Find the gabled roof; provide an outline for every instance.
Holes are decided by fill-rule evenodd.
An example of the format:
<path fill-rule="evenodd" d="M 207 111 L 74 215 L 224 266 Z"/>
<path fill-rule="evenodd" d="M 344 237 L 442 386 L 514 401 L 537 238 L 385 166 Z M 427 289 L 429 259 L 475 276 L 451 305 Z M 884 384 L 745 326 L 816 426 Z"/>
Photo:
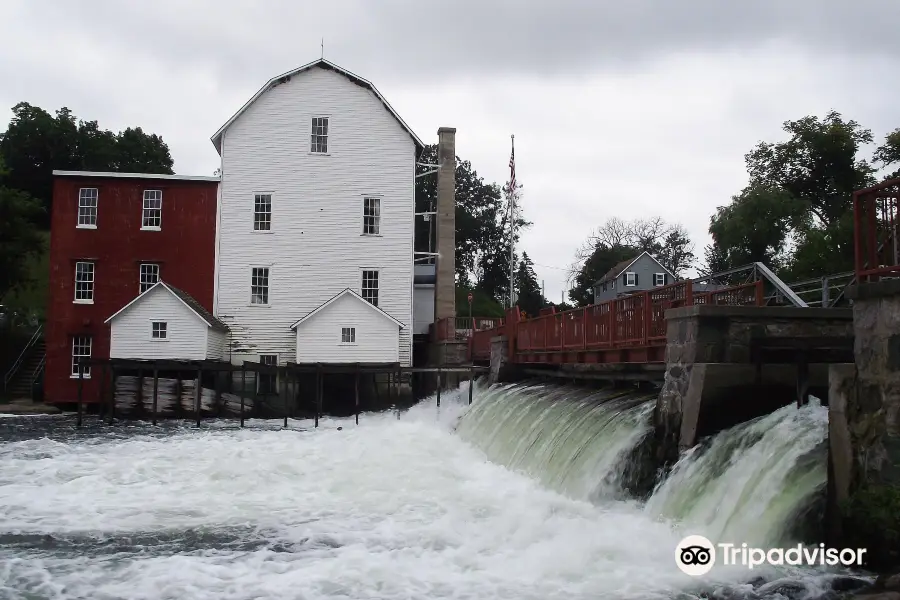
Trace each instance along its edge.
<path fill-rule="evenodd" d="M 349 288 L 347 288 L 328 300 L 318 307 L 291 325 L 290 329 L 295 329 L 298 325 L 312 317 L 342 297 L 348 295 L 359 301 L 365 306 L 393 322 L 401 328 L 404 327 L 403 323 L 393 317 L 380 308 L 366 300 Z"/>
<path fill-rule="evenodd" d="M 593 285 L 597 285 L 614 279 L 622 273 L 627 271 L 632 265 L 645 255 L 658 265 L 662 270 L 674 279 L 678 277 L 673 273 L 648 252 L 644 251 L 633 258 L 618 263 L 611 269 L 600 279 Z"/>
<path fill-rule="evenodd" d="M 226 324 L 214 316 L 208 311 L 195 299 L 184 291 L 167 284 L 161 280 L 136 297 L 122 308 L 107 319 L 104 323 L 108 323 L 118 316 L 130 307 L 144 298 L 153 290 L 160 287 L 166 290 L 178 299 L 196 316 L 203 321 L 210 327 L 216 330 L 224 332 L 228 332 L 229 330 Z"/>
<path fill-rule="evenodd" d="M 272 78 L 252 97 L 212 136 L 211 140 L 219 153 L 221 154 L 221 138 L 227 128 L 235 121 L 264 93 L 270 89 L 282 83 L 286 83 L 291 77 L 316 67 L 332 70 L 346 77 L 352 82 L 371 91 L 381 102 L 412 138 L 416 145 L 418 155 L 424 148 L 424 144 L 419 138 L 391 106 L 375 87 L 372 83 L 324 59 L 320 59 L 297 68 Z"/>

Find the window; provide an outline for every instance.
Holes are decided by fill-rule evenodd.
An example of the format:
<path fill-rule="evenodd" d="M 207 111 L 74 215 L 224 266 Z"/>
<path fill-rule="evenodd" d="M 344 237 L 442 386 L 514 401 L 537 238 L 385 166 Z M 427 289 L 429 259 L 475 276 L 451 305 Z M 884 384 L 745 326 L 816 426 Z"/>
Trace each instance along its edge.
<path fill-rule="evenodd" d="M 373 304 L 374 306 L 378 306 L 378 294 L 379 274 L 377 270 L 364 270 L 362 273 L 362 279 L 361 294 L 362 298 Z"/>
<path fill-rule="evenodd" d="M 167 340 L 167 322 L 161 322 L 155 321 L 151 323 L 151 340 Z"/>
<path fill-rule="evenodd" d="M 277 392 L 277 375 L 274 373 L 260 373 L 258 380 L 258 393 L 263 394 L 273 394 Z M 268 366 L 276 367 L 278 363 L 278 354 L 259 355 L 259 360 L 260 364 Z"/>
<path fill-rule="evenodd" d="M 355 327 L 343 327 L 341 333 L 341 344 L 353 344 L 356 342 L 355 335 Z"/>
<path fill-rule="evenodd" d="M 269 268 L 266 267 L 260 268 L 253 267 L 251 275 L 251 304 L 267 305 L 269 293 Z"/>
<path fill-rule="evenodd" d="M 94 281 L 94 263 L 90 262 L 77 262 L 75 270 L 75 297 L 74 301 L 78 303 L 93 303 Z"/>
<path fill-rule="evenodd" d="M 89 365 L 79 365 L 79 359 L 91 357 L 92 338 L 89 336 L 77 336 L 73 337 L 71 376 L 77 378 L 79 377 L 79 370 L 83 378 L 90 378 L 91 369 Z"/>
<path fill-rule="evenodd" d="M 159 264 L 148 264 L 140 264 L 140 288 L 139 293 L 142 294 L 159 281 Z"/>
<path fill-rule="evenodd" d="M 666 285 L 666 273 L 654 273 L 654 286 L 662 286 Z"/>
<path fill-rule="evenodd" d="M 314 117 L 312 120 L 310 153 L 328 153 L 328 135 L 329 119 L 326 117 Z"/>
<path fill-rule="evenodd" d="M 271 194 L 256 194 L 254 201 L 254 210 L 253 227 L 254 231 L 271 231 L 272 202 L 272 198 Z"/>
<path fill-rule="evenodd" d="M 161 227 L 161 214 L 162 190 L 144 190 L 142 220 L 142 229 L 159 230 Z"/>
<path fill-rule="evenodd" d="M 625 275 L 625 286 L 629 287 L 636 286 L 638 280 L 637 273 L 633 272 L 627 272 Z"/>
<path fill-rule="evenodd" d="M 363 235 L 380 235 L 380 199 L 364 197 L 363 218 Z"/>
<path fill-rule="evenodd" d="M 98 190 L 95 188 L 80 188 L 79 193 L 78 218 L 77 228 L 96 228 L 97 218 Z"/>

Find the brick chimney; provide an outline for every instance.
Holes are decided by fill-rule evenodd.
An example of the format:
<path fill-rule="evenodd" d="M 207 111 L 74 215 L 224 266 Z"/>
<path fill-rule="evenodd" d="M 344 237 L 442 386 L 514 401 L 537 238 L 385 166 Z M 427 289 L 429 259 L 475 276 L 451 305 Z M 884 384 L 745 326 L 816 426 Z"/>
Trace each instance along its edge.
<path fill-rule="evenodd" d="M 438 133 L 437 211 L 436 247 L 439 255 L 436 259 L 435 308 L 435 320 L 455 316 L 455 175 L 456 165 L 455 142 L 456 128 L 440 127 Z"/>

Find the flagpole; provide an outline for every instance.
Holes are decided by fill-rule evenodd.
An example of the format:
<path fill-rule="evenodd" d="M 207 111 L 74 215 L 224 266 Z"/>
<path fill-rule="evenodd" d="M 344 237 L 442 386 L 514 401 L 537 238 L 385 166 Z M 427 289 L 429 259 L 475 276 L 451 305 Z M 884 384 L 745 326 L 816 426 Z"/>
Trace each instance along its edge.
<path fill-rule="evenodd" d="M 514 133 L 511 136 L 511 144 L 512 148 L 510 164 L 511 172 L 509 196 L 510 208 L 510 245 L 509 268 L 509 308 L 512 308 L 514 304 L 514 272 L 515 268 L 514 259 L 515 231 L 516 219 L 515 215 L 516 207 L 516 187 L 514 155 Z"/>

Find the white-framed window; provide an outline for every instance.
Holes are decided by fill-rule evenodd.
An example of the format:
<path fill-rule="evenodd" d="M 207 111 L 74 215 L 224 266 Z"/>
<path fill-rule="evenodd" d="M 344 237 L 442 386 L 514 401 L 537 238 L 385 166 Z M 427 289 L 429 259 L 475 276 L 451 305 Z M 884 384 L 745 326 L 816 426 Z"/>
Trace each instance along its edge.
<path fill-rule="evenodd" d="M 380 235 L 380 199 L 372 197 L 364 197 L 363 202 L 363 235 Z"/>
<path fill-rule="evenodd" d="M 328 151 L 328 141 L 329 117 L 313 117 L 311 124 L 311 134 L 310 153 L 326 154 Z"/>
<path fill-rule="evenodd" d="M 144 190 L 143 195 L 142 226 L 141 228 L 147 230 L 161 230 L 161 214 L 162 190 Z"/>
<path fill-rule="evenodd" d="M 341 344 L 356 344 L 355 327 L 342 327 L 341 332 Z"/>
<path fill-rule="evenodd" d="M 654 273 L 654 286 L 666 286 L 666 273 Z"/>
<path fill-rule="evenodd" d="M 272 195 L 267 193 L 265 194 L 255 194 L 254 199 L 254 208 L 253 227 L 254 231 L 270 231 L 272 218 Z"/>
<path fill-rule="evenodd" d="M 75 293 L 74 302 L 79 303 L 93 303 L 94 295 L 95 266 L 93 262 L 76 262 L 75 269 Z"/>
<path fill-rule="evenodd" d="M 77 227 L 95 229 L 97 224 L 98 188 L 81 188 L 79 192 L 78 217 Z"/>
<path fill-rule="evenodd" d="M 638 278 L 637 273 L 633 272 L 627 272 L 625 275 L 625 286 L 630 287 L 637 286 Z"/>
<path fill-rule="evenodd" d="M 139 293 L 142 294 L 159 281 L 160 268 L 158 264 L 145 263 L 140 265 L 140 271 L 139 282 L 140 286 Z"/>
<path fill-rule="evenodd" d="M 257 388 L 259 394 L 273 394 L 277 392 L 277 374 L 273 373 L 260 373 L 258 379 Z M 278 354 L 261 354 L 259 357 L 260 364 L 268 366 L 277 367 L 278 363 Z"/>
<path fill-rule="evenodd" d="M 264 305 L 268 305 L 269 301 L 269 273 L 270 269 L 267 267 L 253 267 L 251 273 L 251 304 Z"/>
<path fill-rule="evenodd" d="M 379 272 L 376 270 L 362 270 L 361 297 L 376 306 L 378 306 L 379 276 Z"/>
<path fill-rule="evenodd" d="M 79 370 L 83 378 L 90 378 L 92 368 L 88 365 L 79 365 L 79 359 L 91 357 L 92 339 L 90 336 L 74 336 L 72 344 L 72 354 L 71 377 L 75 378 L 79 378 Z"/>
<path fill-rule="evenodd" d="M 151 340 L 158 341 L 168 340 L 167 333 L 167 322 L 161 321 L 152 321 L 151 324 Z"/>

